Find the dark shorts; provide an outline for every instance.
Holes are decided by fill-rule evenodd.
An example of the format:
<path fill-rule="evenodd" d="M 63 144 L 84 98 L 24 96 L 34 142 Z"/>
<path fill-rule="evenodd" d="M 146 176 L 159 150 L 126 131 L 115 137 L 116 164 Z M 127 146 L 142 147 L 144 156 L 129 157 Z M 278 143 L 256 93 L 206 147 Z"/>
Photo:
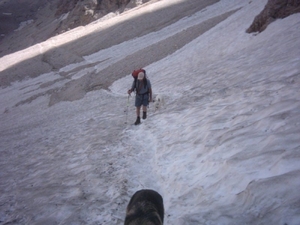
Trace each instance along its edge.
<path fill-rule="evenodd" d="M 148 94 L 145 94 L 141 95 L 136 95 L 135 102 L 135 106 L 138 107 L 143 106 L 141 105 L 145 106 L 148 106 L 149 102 L 149 96 Z"/>

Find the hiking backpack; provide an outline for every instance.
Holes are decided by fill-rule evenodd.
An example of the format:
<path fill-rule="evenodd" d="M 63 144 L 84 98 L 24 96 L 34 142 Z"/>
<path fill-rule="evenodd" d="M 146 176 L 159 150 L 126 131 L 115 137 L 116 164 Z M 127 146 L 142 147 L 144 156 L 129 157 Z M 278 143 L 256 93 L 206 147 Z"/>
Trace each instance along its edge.
<path fill-rule="evenodd" d="M 140 68 L 141 69 L 134 70 L 132 73 L 132 75 L 134 79 L 135 85 L 134 85 L 137 89 L 137 82 L 138 74 L 141 72 L 145 73 L 144 74 L 144 78 L 143 83 L 144 81 L 144 86 L 147 86 L 147 82 L 146 71 L 144 69 Z"/>
<path fill-rule="evenodd" d="M 141 69 L 134 70 L 132 73 L 132 77 L 133 75 L 134 80 L 137 80 L 138 74 L 141 72 L 143 72 L 145 76 L 146 79 L 146 71 L 144 69 L 140 68 Z"/>

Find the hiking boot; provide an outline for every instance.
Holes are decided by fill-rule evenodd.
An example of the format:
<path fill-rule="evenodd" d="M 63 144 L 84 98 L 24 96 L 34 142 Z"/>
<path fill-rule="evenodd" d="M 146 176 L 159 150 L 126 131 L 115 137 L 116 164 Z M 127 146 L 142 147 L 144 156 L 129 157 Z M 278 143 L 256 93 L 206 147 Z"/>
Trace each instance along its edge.
<path fill-rule="evenodd" d="M 137 118 L 134 124 L 137 125 L 141 123 L 140 121 L 140 117 L 137 117 Z"/>
<path fill-rule="evenodd" d="M 143 112 L 143 117 L 141 118 L 146 119 L 147 117 L 147 112 Z"/>

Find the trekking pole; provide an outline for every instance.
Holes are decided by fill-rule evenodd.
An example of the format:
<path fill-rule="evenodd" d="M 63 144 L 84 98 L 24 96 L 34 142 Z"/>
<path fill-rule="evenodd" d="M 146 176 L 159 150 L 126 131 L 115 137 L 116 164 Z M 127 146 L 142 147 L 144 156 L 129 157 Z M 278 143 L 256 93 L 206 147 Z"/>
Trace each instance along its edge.
<path fill-rule="evenodd" d="M 129 99 L 130 95 L 128 95 L 127 102 L 126 116 L 126 120 L 125 124 L 127 124 L 128 119 L 128 115 L 129 103 Z"/>

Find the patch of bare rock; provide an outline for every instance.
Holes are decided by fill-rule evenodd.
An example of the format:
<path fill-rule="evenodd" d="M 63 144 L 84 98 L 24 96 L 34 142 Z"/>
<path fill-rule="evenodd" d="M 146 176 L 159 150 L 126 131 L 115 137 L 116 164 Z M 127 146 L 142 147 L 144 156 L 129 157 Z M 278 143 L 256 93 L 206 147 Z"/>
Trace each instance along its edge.
<path fill-rule="evenodd" d="M 268 0 L 267 4 L 263 10 L 260 14 L 256 16 L 253 22 L 249 28 L 247 29 L 247 33 L 260 32 L 264 31 L 270 23 L 271 23 L 277 19 L 281 19 L 289 16 L 295 13 L 299 13 L 300 11 L 300 0 Z"/>
<path fill-rule="evenodd" d="M 42 42 L 54 36 L 65 32 L 76 27 L 86 25 L 110 13 L 121 13 L 129 9 L 150 1 L 151 0 L 50 0 L 2 0 L 0 4 L 0 57 L 26 48 L 38 43 Z M 22 28 L 26 25 L 26 29 Z"/>

